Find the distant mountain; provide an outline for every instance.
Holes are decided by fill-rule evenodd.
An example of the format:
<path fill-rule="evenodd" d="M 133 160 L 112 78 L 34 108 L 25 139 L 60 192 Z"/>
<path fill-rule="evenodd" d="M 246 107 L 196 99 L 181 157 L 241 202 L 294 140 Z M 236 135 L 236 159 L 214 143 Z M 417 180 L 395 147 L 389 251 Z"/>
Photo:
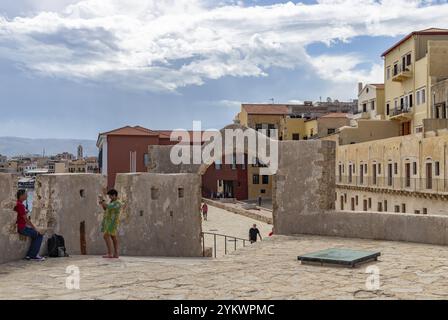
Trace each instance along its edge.
<path fill-rule="evenodd" d="M 79 145 L 83 145 L 84 156 L 98 156 L 98 150 L 96 146 L 96 141 L 92 140 L 61 139 L 35 139 L 12 137 L 0 137 L 0 154 L 5 155 L 9 157 L 19 155 L 32 155 L 36 154 L 41 155 L 45 149 L 45 156 L 53 155 L 64 152 L 69 152 L 76 156 L 77 154 L 77 149 Z"/>

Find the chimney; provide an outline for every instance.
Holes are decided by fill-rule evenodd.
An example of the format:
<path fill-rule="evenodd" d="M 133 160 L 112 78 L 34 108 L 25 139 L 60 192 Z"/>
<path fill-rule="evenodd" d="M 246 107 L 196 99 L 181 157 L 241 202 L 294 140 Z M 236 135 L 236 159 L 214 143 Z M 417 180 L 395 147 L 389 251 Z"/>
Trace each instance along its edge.
<path fill-rule="evenodd" d="M 360 94 L 363 88 L 363 84 L 364 83 L 360 82 L 358 84 L 358 96 Z"/>

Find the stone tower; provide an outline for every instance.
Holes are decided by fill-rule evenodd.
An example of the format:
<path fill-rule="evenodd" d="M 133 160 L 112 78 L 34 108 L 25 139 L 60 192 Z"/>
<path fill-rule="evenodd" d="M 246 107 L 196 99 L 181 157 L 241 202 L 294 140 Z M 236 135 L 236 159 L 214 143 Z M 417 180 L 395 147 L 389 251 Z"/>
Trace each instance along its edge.
<path fill-rule="evenodd" d="M 79 159 L 83 159 L 83 149 L 82 145 L 80 145 L 78 146 L 77 157 Z"/>

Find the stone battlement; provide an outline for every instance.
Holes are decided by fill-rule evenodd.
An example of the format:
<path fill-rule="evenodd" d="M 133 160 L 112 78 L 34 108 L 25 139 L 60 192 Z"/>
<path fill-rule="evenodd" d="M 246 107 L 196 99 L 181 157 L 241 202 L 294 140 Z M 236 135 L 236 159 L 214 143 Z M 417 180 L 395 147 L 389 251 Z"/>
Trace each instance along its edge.
<path fill-rule="evenodd" d="M 198 175 L 190 174 L 161 175 L 160 174 L 118 174 L 116 188 L 124 204 L 120 225 L 121 254 L 132 256 L 154 256 L 197 257 L 202 256 L 201 235 L 201 222 L 199 212 L 201 198 L 200 191 L 200 180 Z M 107 182 L 104 176 L 92 174 L 57 174 L 37 176 L 31 219 L 38 229 L 50 236 L 54 233 L 62 235 L 65 239 L 68 254 L 79 254 L 100 255 L 105 253 L 105 247 L 101 232 L 101 224 L 103 211 L 98 202 L 98 197 L 102 194 Z M 19 259 L 25 256 L 28 245 L 27 241 L 22 241 L 16 231 L 16 214 L 13 210 L 17 188 L 17 176 L 10 174 L 0 174 L 0 250 L 0 263 Z M 41 250 L 45 253 L 45 244 Z"/>

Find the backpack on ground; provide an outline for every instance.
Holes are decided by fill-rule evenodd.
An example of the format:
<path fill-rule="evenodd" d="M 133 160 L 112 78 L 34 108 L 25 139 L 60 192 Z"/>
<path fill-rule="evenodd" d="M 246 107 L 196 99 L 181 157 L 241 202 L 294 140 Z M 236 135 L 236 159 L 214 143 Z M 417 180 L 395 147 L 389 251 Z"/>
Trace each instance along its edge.
<path fill-rule="evenodd" d="M 70 256 L 66 253 L 65 242 L 64 238 L 59 235 L 55 234 L 50 238 L 48 240 L 48 256 L 51 257 L 67 257 Z"/>

